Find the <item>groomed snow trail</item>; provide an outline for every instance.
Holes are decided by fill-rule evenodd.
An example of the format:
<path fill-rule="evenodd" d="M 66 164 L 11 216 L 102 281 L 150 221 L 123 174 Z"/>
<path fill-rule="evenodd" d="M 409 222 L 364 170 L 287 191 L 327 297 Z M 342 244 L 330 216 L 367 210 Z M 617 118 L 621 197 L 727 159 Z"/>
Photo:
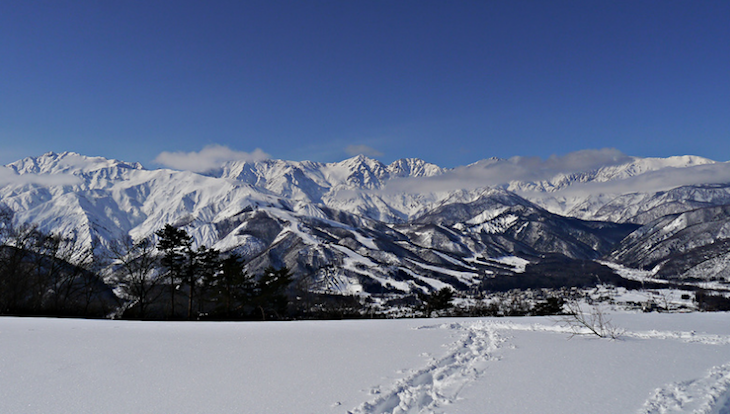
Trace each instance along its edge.
<path fill-rule="evenodd" d="M 418 329 L 452 329 L 460 334 L 460 338 L 450 346 L 447 355 L 439 359 L 434 359 L 424 368 L 414 371 L 404 378 L 397 381 L 390 390 L 383 392 L 378 387 L 371 391 L 376 397 L 369 402 L 363 403 L 348 414 L 395 414 L 440 413 L 442 408 L 456 401 L 459 393 L 466 385 L 476 380 L 487 368 L 488 362 L 499 359 L 494 353 L 500 348 L 506 339 L 497 333 L 494 324 L 488 322 L 480 321 L 473 323 L 457 323 L 426 326 Z"/>

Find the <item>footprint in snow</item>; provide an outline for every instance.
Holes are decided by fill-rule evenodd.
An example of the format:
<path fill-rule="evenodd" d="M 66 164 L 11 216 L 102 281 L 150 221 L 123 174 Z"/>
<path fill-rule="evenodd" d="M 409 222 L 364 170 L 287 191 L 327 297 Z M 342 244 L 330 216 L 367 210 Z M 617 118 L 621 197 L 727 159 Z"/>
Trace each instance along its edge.
<path fill-rule="evenodd" d="M 440 359 L 435 359 L 429 362 L 426 367 L 415 371 L 397 382 L 390 390 L 382 391 L 377 387 L 370 392 L 377 390 L 378 396 L 372 400 L 361 405 L 348 413 L 352 414 L 419 413 L 426 409 L 434 411 L 455 401 L 459 393 L 465 386 L 478 378 L 485 370 L 488 362 L 498 358 L 493 354 L 506 340 L 498 334 L 496 328 L 485 322 L 452 324 L 446 328 L 457 330 L 462 336 L 451 345 L 449 353 Z"/>

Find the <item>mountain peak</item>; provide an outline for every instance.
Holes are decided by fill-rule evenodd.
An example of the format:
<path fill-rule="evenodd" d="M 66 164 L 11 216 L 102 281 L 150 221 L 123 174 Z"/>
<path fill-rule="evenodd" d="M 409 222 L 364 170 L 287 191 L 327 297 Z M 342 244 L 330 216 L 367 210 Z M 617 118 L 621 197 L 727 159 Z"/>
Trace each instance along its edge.
<path fill-rule="evenodd" d="M 392 177 L 429 177 L 439 175 L 443 173 L 444 169 L 434 164 L 429 163 L 419 158 L 401 158 L 388 165 L 387 169 L 391 176 Z"/>
<path fill-rule="evenodd" d="M 623 164 L 610 164 L 582 173 L 570 174 L 570 161 L 529 159 L 486 159 L 467 167 L 444 169 L 416 158 L 403 158 L 387 165 L 361 154 L 337 163 L 273 160 L 230 162 L 218 178 L 167 169 L 148 171 L 135 164 L 69 152 L 50 153 L 34 158 L 27 158 L 10 165 L 5 173 L 11 183 L 39 185 L 0 185 L 0 202 L 12 208 L 19 223 L 35 223 L 44 231 L 78 235 L 89 248 L 98 245 L 101 251 L 123 235 L 138 240 L 153 233 L 167 223 L 180 223 L 200 245 L 245 253 L 250 271 L 284 263 L 300 274 L 325 278 L 333 268 L 339 270 L 338 277 L 382 290 L 390 284 L 407 293 L 421 285 L 403 275 L 414 274 L 465 288 L 474 280 L 477 265 L 483 275 L 502 270 L 466 258 L 559 253 L 573 258 L 593 258 L 607 253 L 614 237 L 623 237 L 637 227 L 586 223 L 552 214 L 564 211 L 577 218 L 620 217 L 622 222 L 686 211 L 700 205 L 729 204 L 730 185 L 688 189 L 674 196 L 646 192 L 617 198 L 609 192 L 635 184 L 676 183 L 693 173 L 713 180 L 730 176 L 730 163 L 716 163 L 694 156 L 659 159 L 632 158 Z M 546 185 L 523 188 L 518 195 L 498 183 L 521 178 Z M 725 238 L 727 218 L 723 216 L 718 230 Z"/>
<path fill-rule="evenodd" d="M 86 172 L 96 171 L 101 169 L 117 167 L 127 169 L 144 169 L 140 163 L 129 163 L 117 160 L 100 157 L 92 157 L 86 156 L 73 152 L 66 151 L 61 153 L 49 152 L 37 157 L 29 157 L 7 165 L 18 174 L 52 174 L 63 173 Z"/>
<path fill-rule="evenodd" d="M 374 165 L 381 166 L 385 166 L 379 160 L 371 158 L 362 154 L 359 154 L 355 156 L 344 160 L 336 164 L 347 165 L 359 165 L 376 166 Z"/>

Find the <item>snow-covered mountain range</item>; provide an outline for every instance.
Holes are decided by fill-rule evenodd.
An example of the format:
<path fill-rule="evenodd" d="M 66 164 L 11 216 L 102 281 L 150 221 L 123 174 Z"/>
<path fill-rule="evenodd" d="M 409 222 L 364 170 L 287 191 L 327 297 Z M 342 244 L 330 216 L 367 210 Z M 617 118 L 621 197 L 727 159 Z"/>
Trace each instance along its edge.
<path fill-rule="evenodd" d="M 461 289 L 478 286 L 487 278 L 518 273 L 548 254 L 558 254 L 577 260 L 607 259 L 623 265 L 652 270 L 661 278 L 664 271 L 689 273 L 698 278 L 727 277 L 727 250 L 707 248 L 730 238 L 730 224 L 722 206 L 730 205 L 730 164 L 698 157 L 636 158 L 610 152 L 598 163 L 572 159 L 490 159 L 448 170 L 418 159 L 402 159 L 387 165 L 362 155 L 336 163 L 282 161 L 230 162 L 204 174 L 166 169 L 147 170 L 138 164 L 65 152 L 27 158 L 0 168 L 0 203 L 14 210 L 16 223 L 36 223 L 42 231 L 73 235 L 102 255 L 111 241 L 125 237 L 146 238 L 168 223 L 185 229 L 201 245 L 242 253 L 251 272 L 269 265 L 291 267 L 298 279 L 309 282 L 312 290 L 356 293 L 436 289 L 448 285 Z M 693 266 L 661 266 L 676 252 L 664 240 L 672 236 L 685 256 L 698 247 L 708 259 L 693 259 Z M 701 221 L 702 243 L 694 232 L 661 230 L 668 226 L 678 229 Z M 660 246 L 666 253 L 645 253 Z"/>

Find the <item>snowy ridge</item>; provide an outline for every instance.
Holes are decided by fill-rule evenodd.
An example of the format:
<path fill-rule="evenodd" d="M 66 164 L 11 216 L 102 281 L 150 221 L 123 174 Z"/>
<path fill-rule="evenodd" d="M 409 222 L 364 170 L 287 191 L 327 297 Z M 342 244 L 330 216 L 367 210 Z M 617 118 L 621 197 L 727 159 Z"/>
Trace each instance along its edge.
<path fill-rule="evenodd" d="M 695 156 L 674 156 L 666 158 L 652 158 L 626 157 L 622 163 L 600 167 L 587 171 L 580 171 L 569 173 L 558 173 L 546 179 L 535 181 L 511 181 L 506 188 L 511 191 L 520 192 L 527 191 L 556 192 L 578 184 L 583 184 L 593 182 L 602 183 L 629 179 L 644 174 L 670 168 L 679 169 L 697 166 L 716 164 L 717 162 L 706 158 Z"/>
<path fill-rule="evenodd" d="M 677 214 L 668 215 L 655 220 L 629 235 L 611 253 L 609 260 L 631 267 L 650 270 L 652 274 L 671 279 L 693 277 L 703 278 L 709 274 L 724 279 L 730 275 L 730 256 L 727 248 L 730 241 L 730 205 L 708 207 Z"/>
<path fill-rule="evenodd" d="M 663 159 L 651 158 L 635 158 L 630 162 L 614 166 L 603 167 L 593 171 L 576 173 L 566 176 L 559 174 L 553 178 L 535 183 L 531 182 L 515 181 L 503 187 L 517 193 L 554 213 L 584 219 L 645 224 L 663 215 L 682 212 L 702 207 L 730 203 L 730 192 L 727 185 L 730 181 L 730 162 L 722 163 L 699 157 L 683 156 Z"/>
<path fill-rule="evenodd" d="M 437 197 L 373 192 L 390 179 L 423 178 L 441 174 L 442 170 L 418 160 L 401 160 L 388 166 L 362 156 L 331 164 L 271 160 L 254 163 L 230 163 L 216 176 L 164 169 L 147 170 L 135 165 L 70 153 L 56 154 L 50 153 L 36 159 L 26 159 L 13 164 L 18 176 L 30 174 L 65 174 L 77 178 L 78 184 L 57 186 L 11 184 L 0 187 L 0 201 L 14 210 L 16 223 L 37 223 L 42 231 L 76 235 L 84 246 L 95 248 L 99 256 L 116 239 L 130 237 L 136 240 L 148 237 L 168 223 L 185 230 L 194 237 L 195 244 L 240 253 L 247 262 L 249 272 L 256 273 L 267 266 L 287 266 L 299 277 L 311 277 L 313 283 L 333 287 L 342 292 L 410 292 L 444 286 L 463 289 L 476 285 L 487 275 L 510 273 L 510 269 L 495 262 L 465 263 L 464 257 L 511 256 L 516 245 L 538 231 L 550 236 L 567 225 L 553 225 L 544 229 L 544 223 L 560 219 L 552 216 L 543 218 L 544 211 L 525 200 L 502 189 L 485 189 L 447 193 Z M 558 234 L 529 253 L 534 255 L 555 251 L 571 256 L 592 257 L 603 253 L 610 243 L 595 240 L 602 237 L 593 230 L 581 228 L 569 234 Z M 400 223 L 415 211 L 426 211 L 419 217 L 423 223 Z M 522 231 L 530 222 L 540 227 L 530 231 Z M 465 224 L 476 217 L 480 225 Z M 533 212 L 534 218 L 522 217 L 526 212 Z M 467 226 L 472 227 L 467 233 L 459 230 Z M 388 205 L 388 198 L 398 200 Z"/>
<path fill-rule="evenodd" d="M 639 223 L 671 213 L 730 204 L 730 184 L 705 182 L 656 192 L 656 186 L 670 186 L 678 175 L 720 180 L 730 164 L 690 156 L 655 159 L 614 156 L 606 166 L 568 173 L 546 163 L 536 171 L 529 171 L 517 160 L 488 160 L 450 170 L 416 159 L 401 159 L 388 165 L 360 155 L 337 163 L 273 160 L 228 163 L 206 175 L 166 169 L 148 170 L 137 164 L 64 152 L 16 161 L 0 170 L 0 203 L 15 211 L 15 223 L 35 223 L 41 231 L 75 235 L 83 244 L 101 254 L 112 241 L 127 236 L 137 240 L 148 237 L 168 223 L 182 228 L 194 237 L 196 244 L 242 253 L 253 271 L 265 265 L 288 265 L 322 280 L 327 272 L 335 279 L 352 282 L 346 291 L 367 290 L 369 277 L 388 290 L 419 289 L 444 283 L 460 290 L 488 275 L 524 271 L 526 262 L 555 252 L 571 258 L 598 259 L 634 228 L 584 223 L 554 213 L 589 219 L 604 219 Z M 701 243 L 687 244 L 683 251 L 701 247 L 711 260 L 675 269 L 677 274 L 697 278 L 730 275 L 730 256 L 721 254 L 720 245 L 708 255 L 709 246 L 730 237 L 730 224 L 717 220 L 712 229 L 707 222 Z M 467 257 L 497 258 L 520 256 L 521 266 L 497 266 L 499 261 L 464 262 Z M 613 254 L 612 261 L 633 267 L 645 267 L 645 263 L 636 264 L 636 255 Z M 663 233 L 668 241 L 679 233 L 668 227 Z M 339 275 L 330 270 L 339 265 L 344 269 Z M 637 193 L 636 188 L 655 189 Z M 682 221 L 675 226 L 681 233 Z"/>
<path fill-rule="evenodd" d="M 72 152 L 63 152 L 58 154 L 50 152 L 36 158 L 26 158 L 7 165 L 7 167 L 11 169 L 17 174 L 32 174 L 89 173 L 102 170 L 107 170 L 116 168 L 127 169 L 134 169 L 139 170 L 143 169 L 142 165 L 138 163 L 131 163 L 100 157 L 88 157 Z"/>

